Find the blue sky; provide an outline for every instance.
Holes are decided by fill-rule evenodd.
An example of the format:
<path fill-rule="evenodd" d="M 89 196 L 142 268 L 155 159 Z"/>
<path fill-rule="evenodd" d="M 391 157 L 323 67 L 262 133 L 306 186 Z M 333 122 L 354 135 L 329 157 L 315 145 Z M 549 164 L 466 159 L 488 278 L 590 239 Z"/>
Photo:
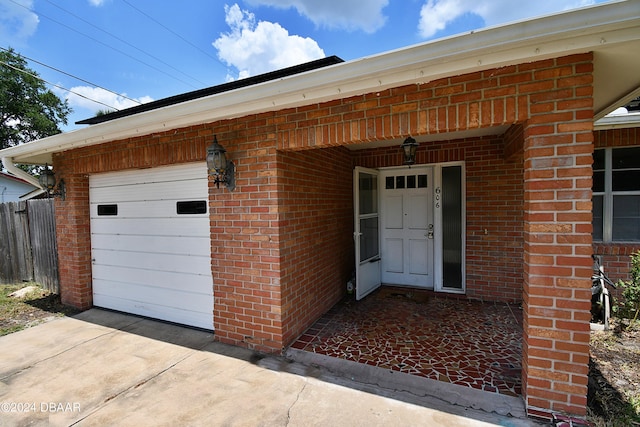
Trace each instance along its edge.
<path fill-rule="evenodd" d="M 350 60 L 472 30 L 603 2 L 599 0 L 538 0 L 530 2 L 515 0 L 251 0 L 241 1 L 189 0 L 179 1 L 137 0 L 0 0 L 0 48 L 13 48 L 28 59 L 29 66 L 49 82 L 74 91 L 85 98 L 53 86 L 54 92 L 66 99 L 74 110 L 64 131 L 77 129 L 73 122 L 94 116 L 97 110 L 118 109 L 206 87 L 331 55 Z"/>

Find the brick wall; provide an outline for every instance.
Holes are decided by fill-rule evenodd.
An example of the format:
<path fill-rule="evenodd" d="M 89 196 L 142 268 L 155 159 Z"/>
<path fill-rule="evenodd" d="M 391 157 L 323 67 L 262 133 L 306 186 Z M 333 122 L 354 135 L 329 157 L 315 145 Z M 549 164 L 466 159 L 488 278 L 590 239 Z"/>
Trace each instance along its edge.
<path fill-rule="evenodd" d="M 267 352 L 280 351 L 283 346 L 283 329 L 281 303 L 281 269 L 278 197 L 277 182 L 277 160 L 271 115 L 266 114 L 221 123 L 215 129 L 219 143 L 226 148 L 228 157 L 236 162 L 236 190 L 232 192 L 216 188 L 211 183 L 209 193 L 211 212 L 212 267 L 214 286 L 214 319 L 215 337 L 219 341 Z"/>
<path fill-rule="evenodd" d="M 284 344 L 289 344 L 318 318 L 333 306 L 345 294 L 346 284 L 354 269 L 353 214 L 353 167 L 349 151 L 344 148 L 330 148 L 293 152 L 279 152 L 277 158 L 278 163 L 279 217 L 280 233 L 287 239 L 281 239 L 280 254 L 282 260 L 281 269 L 282 314 L 284 329 Z"/>
<path fill-rule="evenodd" d="M 561 58 L 554 61 L 555 68 L 535 71 L 536 81 L 529 86 L 528 103 L 531 117 L 524 123 L 524 275 L 523 382 L 526 403 L 530 414 L 545 415 L 552 411 L 584 415 L 586 411 L 586 401 L 589 349 L 590 289 L 592 238 L 591 212 L 592 160 L 593 146 L 592 75 L 593 67 L 590 54 L 581 57 Z"/>
<path fill-rule="evenodd" d="M 469 298 L 491 301 L 514 302 L 522 300 L 523 222 L 522 218 L 523 174 L 521 159 L 515 156 L 506 161 L 506 145 L 512 132 L 506 134 L 486 137 L 422 143 L 417 151 L 416 164 L 430 164 L 457 161 L 465 161 L 466 189 L 466 293 Z M 399 166 L 402 162 L 399 145 L 391 147 L 369 150 L 357 150 L 354 155 L 354 165 L 372 168 Z"/>
<path fill-rule="evenodd" d="M 55 199 L 56 233 L 58 252 L 60 290 L 62 303 L 82 309 L 87 309 L 93 306 L 93 297 L 91 285 L 91 266 L 89 208 L 89 181 L 86 175 L 69 173 L 68 166 L 57 160 L 53 160 L 57 171 L 67 171 L 64 175 L 66 191 L 66 197 L 64 201 L 58 198 Z"/>

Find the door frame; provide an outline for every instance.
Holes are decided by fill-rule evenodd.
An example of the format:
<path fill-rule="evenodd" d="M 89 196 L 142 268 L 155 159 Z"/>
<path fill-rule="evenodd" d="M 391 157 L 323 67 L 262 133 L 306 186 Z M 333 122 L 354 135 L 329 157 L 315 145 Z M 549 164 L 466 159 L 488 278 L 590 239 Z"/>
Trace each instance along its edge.
<path fill-rule="evenodd" d="M 422 164 L 418 164 L 414 165 L 415 168 L 422 167 L 431 167 L 433 172 L 433 183 L 432 190 L 434 193 L 432 197 L 433 203 L 433 212 L 434 234 L 433 265 L 434 285 L 433 290 L 436 292 L 462 294 L 466 294 L 466 173 L 464 160 L 449 162 Z M 462 193 L 461 217 L 462 273 L 462 284 L 461 288 L 448 288 L 444 286 L 443 279 L 443 243 L 442 220 L 442 209 L 439 205 L 439 198 L 436 190 L 442 187 L 442 169 L 451 166 L 461 166 L 461 195 Z M 382 205 L 382 172 L 378 177 L 378 189 L 379 195 L 378 199 L 380 204 L 379 211 L 380 218 L 379 225 L 380 230 L 379 235 L 381 239 L 384 217 L 384 208 Z M 395 166 L 391 167 L 378 168 L 377 171 L 385 171 L 402 170 L 407 169 L 407 166 Z M 384 258 L 384 253 L 380 255 Z"/>
<path fill-rule="evenodd" d="M 464 161 L 453 161 L 433 164 L 434 168 L 434 191 L 442 187 L 442 169 L 445 167 L 456 166 L 460 166 L 461 172 L 461 193 L 462 197 L 461 204 L 461 243 L 462 251 L 461 255 L 462 269 L 461 273 L 462 277 L 462 284 L 461 288 L 448 288 L 444 286 L 443 279 L 443 269 L 444 263 L 443 254 L 442 209 L 438 204 L 439 198 L 434 196 L 434 238 L 436 239 L 434 253 L 434 291 L 446 293 L 462 294 L 466 294 L 466 190 L 466 170 Z"/>

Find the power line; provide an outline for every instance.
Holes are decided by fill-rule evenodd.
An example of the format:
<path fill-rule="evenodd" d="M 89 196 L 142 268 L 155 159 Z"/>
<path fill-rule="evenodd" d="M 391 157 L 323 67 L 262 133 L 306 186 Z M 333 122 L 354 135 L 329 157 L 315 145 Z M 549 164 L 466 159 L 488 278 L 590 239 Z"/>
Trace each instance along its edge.
<path fill-rule="evenodd" d="M 197 87 L 183 80 L 160 69 L 139 59 L 101 41 L 69 26 L 41 13 L 39 13 L 32 9 L 19 3 L 14 0 L 8 0 L 11 2 L 29 11 L 45 18 L 55 23 L 87 38 L 93 41 L 117 52 L 125 56 L 151 68 L 167 76 L 179 81 L 184 84 L 196 89 Z"/>
<path fill-rule="evenodd" d="M 69 14 L 77 19 L 106 34 L 110 36 L 132 48 L 148 56 L 165 65 L 183 75 L 199 83 L 204 86 L 206 85 L 205 83 L 198 80 L 198 79 L 187 74 L 168 63 L 157 57 L 139 48 L 125 40 L 117 36 L 110 32 L 99 27 L 74 13 L 56 4 L 49 0 L 44 0 L 48 3 Z"/>
<path fill-rule="evenodd" d="M 24 58 L 50 69 L 78 80 L 82 82 L 103 90 L 138 104 L 143 104 L 139 101 L 131 98 L 123 94 L 118 93 L 91 82 L 76 76 L 54 67 L 41 62 L 32 58 L 30 58 L 24 55 L 19 54 Z M 5 48 L 0 46 L 0 50 L 1 49 L 9 53 L 9 50 Z"/>
<path fill-rule="evenodd" d="M 124 3 L 164 29 L 170 33 L 174 35 L 186 43 L 199 51 L 208 57 L 218 62 L 222 65 L 226 67 L 219 59 L 211 55 L 207 52 L 184 37 L 170 28 L 166 26 L 151 16 L 132 4 L 126 0 L 122 0 L 123 4 Z"/>
<path fill-rule="evenodd" d="M 93 99 L 57 84 L 50 82 L 35 74 L 31 73 L 27 71 L 14 66 L 3 61 L 0 61 L 0 64 L 4 65 L 14 70 L 25 74 L 42 81 L 47 84 L 71 93 L 80 97 L 118 111 L 120 111 L 119 109 L 109 105 L 97 100 Z"/>

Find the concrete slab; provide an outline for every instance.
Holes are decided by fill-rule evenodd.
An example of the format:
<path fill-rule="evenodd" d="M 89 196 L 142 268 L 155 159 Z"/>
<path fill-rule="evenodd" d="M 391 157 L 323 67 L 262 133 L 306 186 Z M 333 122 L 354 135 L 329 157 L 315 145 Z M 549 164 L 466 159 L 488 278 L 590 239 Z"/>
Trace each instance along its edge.
<path fill-rule="evenodd" d="M 0 426 L 45 425 L 61 426 L 146 425 L 314 426 L 319 425 L 378 426 L 382 425 L 475 426 L 501 425 L 506 426 L 536 425 L 532 421 L 499 415 L 434 400 L 403 396 L 404 391 L 382 390 L 374 384 L 362 384 L 321 367 L 292 362 L 284 358 L 259 355 L 250 351 L 214 342 L 211 333 L 94 308 L 74 318 L 62 318 L 0 338 Z"/>
<path fill-rule="evenodd" d="M 294 349 L 289 349 L 286 354 L 288 358 L 308 366 L 320 366 L 324 376 L 330 375 L 339 379 L 328 381 L 335 382 L 341 378 L 352 380 L 344 384 L 353 387 L 359 387 L 366 391 L 373 386 L 378 394 L 383 394 L 387 391 L 394 392 L 389 397 L 399 398 L 403 395 L 402 399 L 408 403 L 423 404 L 429 401 L 429 406 L 433 407 L 454 406 L 448 410 L 462 415 L 466 409 L 478 409 L 487 414 L 493 413 L 518 419 L 526 419 L 526 411 L 524 402 L 521 398 L 494 393 L 485 392 L 471 388 L 390 370 L 362 364 L 350 361 Z M 490 414 L 488 420 L 492 419 Z"/>

